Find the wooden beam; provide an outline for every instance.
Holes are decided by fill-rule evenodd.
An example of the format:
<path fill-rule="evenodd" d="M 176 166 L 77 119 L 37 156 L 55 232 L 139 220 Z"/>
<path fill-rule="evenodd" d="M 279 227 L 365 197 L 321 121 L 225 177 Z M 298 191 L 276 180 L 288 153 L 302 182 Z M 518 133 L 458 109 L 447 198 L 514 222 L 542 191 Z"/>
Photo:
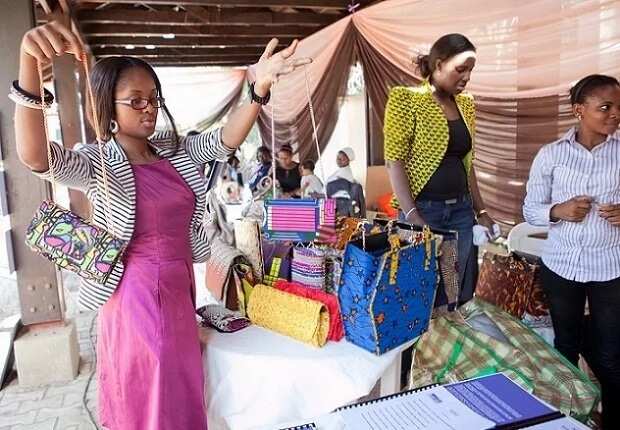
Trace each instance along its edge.
<path fill-rule="evenodd" d="M 182 25 L 190 26 L 204 24 L 205 16 L 199 17 L 194 13 L 167 11 L 160 11 L 156 12 L 132 9 L 125 10 L 121 9 L 99 10 L 77 10 L 77 20 L 82 24 L 91 23 L 114 24 Z M 328 25 L 339 19 L 344 15 L 320 14 L 309 12 L 290 13 L 268 12 L 236 12 L 221 9 L 217 14 L 210 14 L 208 23 L 216 25 L 246 25 L 250 24 L 273 25 L 286 25 L 323 26 Z M 45 15 L 40 11 L 37 18 L 40 23 L 46 21 Z"/>
<path fill-rule="evenodd" d="M 180 56 L 174 57 L 157 57 L 138 55 L 132 55 L 135 57 L 141 58 L 152 64 L 157 64 L 168 63 L 172 64 L 197 63 L 231 63 L 243 65 L 248 65 L 256 63 L 260 57 L 258 56 L 234 56 L 220 55 L 189 57 Z M 113 56 L 104 56 L 107 57 L 115 57 Z M 103 58 L 102 56 L 97 58 Z"/>
<path fill-rule="evenodd" d="M 225 61 L 214 61 L 196 62 L 188 60 L 189 61 L 177 61 L 179 60 L 172 61 L 163 60 L 159 61 L 149 61 L 149 64 L 154 67 L 206 67 L 210 66 L 233 67 L 244 67 L 248 65 L 247 63 L 243 63 L 235 60 Z"/>
<path fill-rule="evenodd" d="M 227 7 L 284 7 L 314 9 L 320 10 L 325 9 L 346 10 L 348 5 L 347 0 L 149 0 L 141 3 L 153 5 L 197 5 Z M 90 3 L 136 4 L 135 0 L 79 0 L 79 4 Z"/>
<path fill-rule="evenodd" d="M 207 38 L 187 37 L 171 39 L 167 39 L 155 37 L 151 38 L 145 37 L 93 37 L 87 38 L 89 45 L 94 49 L 104 47 L 123 47 L 129 45 L 136 47 L 141 47 L 154 46 L 156 50 L 159 47 L 177 47 L 181 48 L 204 47 L 260 47 L 264 48 L 268 44 L 271 39 L 270 37 L 212 37 Z M 290 44 L 293 40 L 292 38 L 279 38 L 280 43 L 286 45 Z"/>
<path fill-rule="evenodd" d="M 235 48 L 212 48 L 208 47 L 188 48 L 181 48 L 159 47 L 155 50 L 142 48 L 137 48 L 130 50 L 123 47 L 112 47 L 108 48 L 100 48 L 95 51 L 95 55 L 99 58 L 110 56 L 128 55 L 147 58 L 156 57 L 196 57 L 214 55 L 226 55 L 231 57 L 248 56 L 256 56 L 257 59 L 263 52 L 262 48 L 245 47 Z"/>
<path fill-rule="evenodd" d="M 191 36 L 198 37 L 230 36 L 241 37 L 269 36 L 270 37 L 291 37 L 302 38 L 311 34 L 314 30 L 311 28 L 306 28 L 292 25 L 286 26 L 260 26 L 256 25 L 248 26 L 217 26 L 211 25 L 189 26 L 155 25 L 99 24 L 85 24 L 81 27 L 84 34 L 90 37 L 161 37 L 166 34 L 173 34 L 177 37 Z"/>

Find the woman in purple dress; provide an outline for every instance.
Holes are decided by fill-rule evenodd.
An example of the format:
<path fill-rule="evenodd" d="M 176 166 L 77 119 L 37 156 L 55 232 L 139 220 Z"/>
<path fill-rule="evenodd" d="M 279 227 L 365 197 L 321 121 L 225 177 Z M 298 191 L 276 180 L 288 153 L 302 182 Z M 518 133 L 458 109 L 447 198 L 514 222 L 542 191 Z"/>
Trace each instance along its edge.
<path fill-rule="evenodd" d="M 72 151 L 51 143 L 51 161 L 57 182 L 85 192 L 93 206 L 93 223 L 105 228 L 109 221 L 115 235 L 130 243 L 121 262 L 117 264 L 105 284 L 83 282 L 79 300 L 87 309 L 99 309 L 98 336 L 99 417 L 101 425 L 112 430 L 156 430 L 207 429 L 201 351 L 194 312 L 195 288 L 191 263 L 205 261 L 210 253 L 203 225 L 206 190 L 198 168 L 213 159 L 226 160 L 244 140 L 256 119 L 261 105 L 267 102 L 271 84 L 282 75 L 310 60 L 292 59 L 297 42 L 275 55 L 276 39 L 267 46 L 256 67 L 256 80 L 251 86 L 251 101 L 238 109 L 221 129 L 188 137 L 179 136 L 164 101 L 160 83 L 153 69 L 144 61 L 129 57 L 108 58 L 96 63 L 91 74 L 94 106 L 97 114 L 93 126 L 98 128 L 104 141 L 104 160 L 111 207 L 107 210 L 103 177 L 97 145 L 80 145 Z M 17 149 L 22 162 L 39 176 L 49 180 L 49 168 L 41 107 L 44 101 L 33 95 L 40 94 L 37 62 L 47 65 L 55 56 L 70 53 L 81 59 L 82 50 L 75 35 L 59 22 L 51 22 L 27 32 L 22 40 L 19 79 L 13 83 L 13 98 L 17 104 L 15 118 Z M 156 122 L 160 109 L 168 125 L 168 131 L 154 135 Z"/>

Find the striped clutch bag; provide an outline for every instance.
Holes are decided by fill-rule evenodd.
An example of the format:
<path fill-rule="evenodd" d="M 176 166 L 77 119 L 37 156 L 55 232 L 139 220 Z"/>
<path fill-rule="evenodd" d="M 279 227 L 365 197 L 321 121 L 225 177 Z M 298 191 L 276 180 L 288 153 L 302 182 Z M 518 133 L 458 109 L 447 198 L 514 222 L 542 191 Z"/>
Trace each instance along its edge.
<path fill-rule="evenodd" d="M 268 239 L 278 241 L 311 242 L 316 241 L 321 226 L 335 226 L 335 201 L 331 199 L 275 199 L 273 200 L 265 200 L 263 232 Z"/>

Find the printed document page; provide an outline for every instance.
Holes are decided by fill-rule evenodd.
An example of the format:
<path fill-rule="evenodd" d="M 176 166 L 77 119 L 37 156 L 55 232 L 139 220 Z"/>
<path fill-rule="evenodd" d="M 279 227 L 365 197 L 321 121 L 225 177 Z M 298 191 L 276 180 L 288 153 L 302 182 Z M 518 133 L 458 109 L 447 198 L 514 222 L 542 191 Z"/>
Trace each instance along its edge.
<path fill-rule="evenodd" d="M 424 430 L 428 429 L 439 430 L 482 430 L 494 427 L 493 422 L 477 414 L 460 401 L 441 385 L 415 393 L 358 407 L 350 408 L 339 412 L 344 421 L 347 430 Z"/>

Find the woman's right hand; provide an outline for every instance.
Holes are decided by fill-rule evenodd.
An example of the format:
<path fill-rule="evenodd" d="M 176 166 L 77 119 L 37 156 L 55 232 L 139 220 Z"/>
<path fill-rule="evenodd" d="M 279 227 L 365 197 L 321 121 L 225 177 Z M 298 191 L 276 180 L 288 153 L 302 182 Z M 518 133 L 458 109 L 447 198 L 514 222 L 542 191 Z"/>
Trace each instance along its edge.
<path fill-rule="evenodd" d="M 73 55 L 79 60 L 81 60 L 83 49 L 78 37 L 65 25 L 57 21 L 50 22 L 36 27 L 26 32 L 22 39 L 21 48 L 21 52 L 35 59 L 43 64 L 49 63 L 55 57 L 68 53 Z"/>
<path fill-rule="evenodd" d="M 572 222 L 581 222 L 590 211 L 592 207 L 593 197 L 585 196 L 577 196 L 560 204 L 553 206 L 550 212 L 551 221 L 555 221 L 562 220 Z"/>

